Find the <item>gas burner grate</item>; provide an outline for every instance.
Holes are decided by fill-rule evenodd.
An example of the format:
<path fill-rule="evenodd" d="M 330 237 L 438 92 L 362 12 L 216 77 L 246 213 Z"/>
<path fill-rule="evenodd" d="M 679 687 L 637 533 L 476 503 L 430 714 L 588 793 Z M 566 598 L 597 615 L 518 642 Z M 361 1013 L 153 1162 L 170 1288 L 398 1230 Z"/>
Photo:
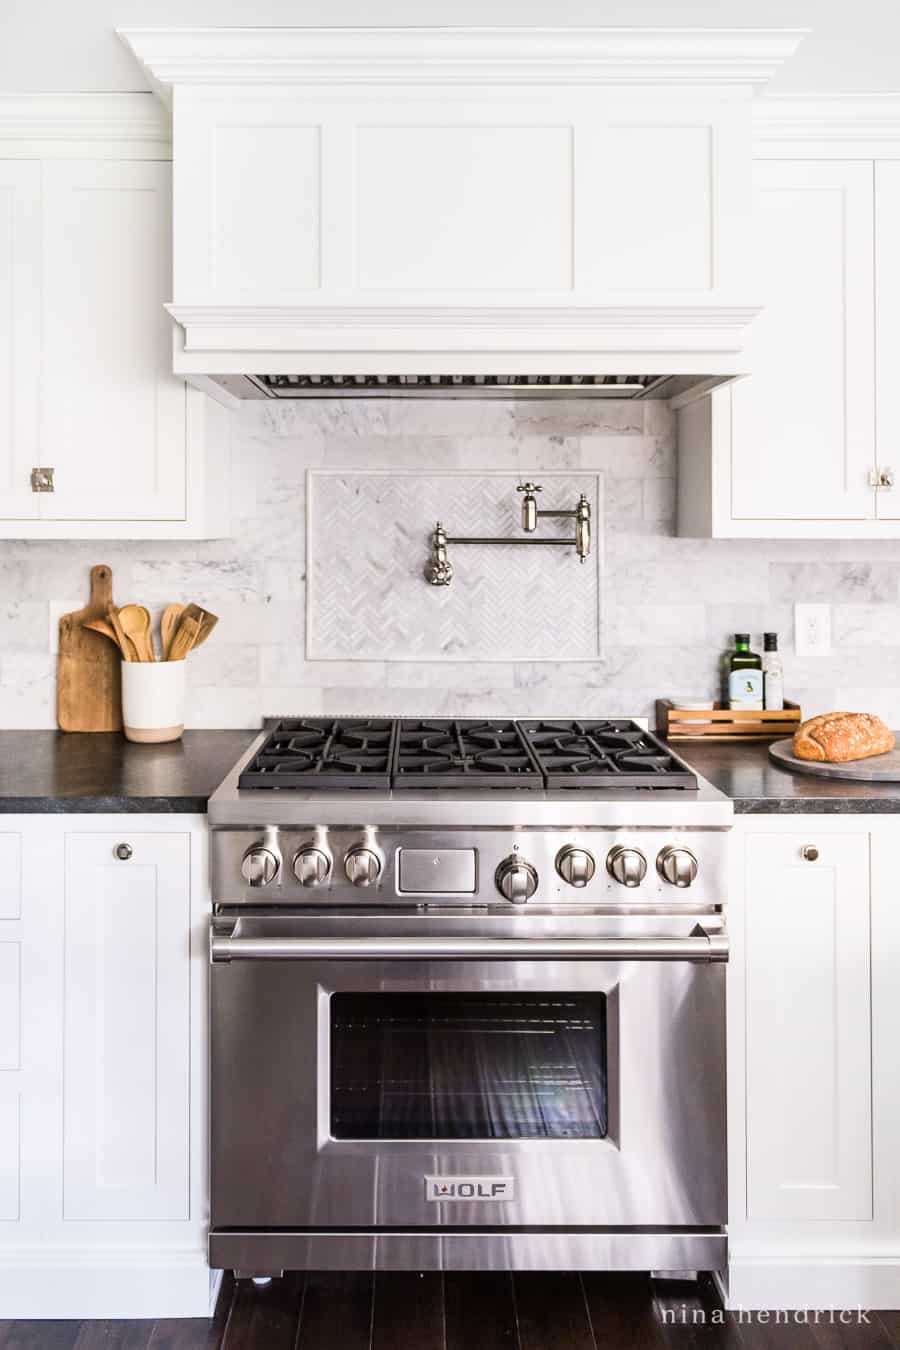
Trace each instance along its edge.
<path fill-rule="evenodd" d="M 518 725 L 542 770 L 548 790 L 589 787 L 594 788 L 697 788 L 696 775 L 655 736 L 627 720 L 597 720 L 585 721 L 553 720 L 549 721 L 522 721 Z"/>
<path fill-rule="evenodd" d="M 697 788 L 694 773 L 656 737 L 627 720 L 560 720 L 544 721 L 484 720 L 304 719 L 281 720 L 239 776 L 239 789 L 297 789 L 319 792 L 358 788 L 380 791 L 456 791 L 472 789 L 572 789 Z"/>
<path fill-rule="evenodd" d="M 395 790 L 482 788 L 544 788 L 543 777 L 536 761 L 515 722 L 504 720 L 403 720 L 398 723 L 392 772 L 392 784 Z"/>
<path fill-rule="evenodd" d="M 389 790 L 396 723 L 389 719 L 285 719 L 273 730 L 261 748 L 240 774 L 238 788 L 303 789 L 316 791 L 354 789 Z"/>

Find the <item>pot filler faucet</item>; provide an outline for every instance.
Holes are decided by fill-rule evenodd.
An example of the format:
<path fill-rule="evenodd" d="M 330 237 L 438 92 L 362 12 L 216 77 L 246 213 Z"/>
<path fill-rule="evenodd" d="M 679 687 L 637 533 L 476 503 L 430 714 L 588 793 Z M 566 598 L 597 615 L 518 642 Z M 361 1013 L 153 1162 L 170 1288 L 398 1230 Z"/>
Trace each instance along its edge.
<path fill-rule="evenodd" d="M 542 486 L 529 481 L 518 485 L 517 491 L 523 493 L 521 517 L 522 528 L 529 536 L 536 530 L 539 519 L 548 517 L 575 519 L 574 537 L 519 537 L 449 536 L 441 521 L 437 522 L 431 538 L 431 555 L 425 569 L 426 581 L 435 586 L 448 586 L 452 580 L 453 568 L 448 556 L 448 545 L 541 545 L 574 548 L 581 562 L 585 561 L 590 551 L 591 537 L 591 506 L 583 492 L 573 510 L 544 510 L 538 508 L 536 494 L 542 491 Z"/>

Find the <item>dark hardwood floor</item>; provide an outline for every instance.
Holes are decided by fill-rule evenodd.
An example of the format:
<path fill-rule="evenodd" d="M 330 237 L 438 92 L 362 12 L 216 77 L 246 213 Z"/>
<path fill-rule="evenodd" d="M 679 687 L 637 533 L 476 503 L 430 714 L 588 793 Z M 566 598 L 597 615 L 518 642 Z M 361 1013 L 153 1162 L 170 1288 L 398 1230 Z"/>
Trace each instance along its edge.
<path fill-rule="evenodd" d="M 569 1274 L 363 1274 L 292 1274 L 262 1289 L 246 1282 L 224 1284 L 214 1319 L 157 1321 L 0 1321 L 0 1350 L 621 1350 L 837 1350 L 900 1350 L 900 1312 L 868 1312 L 868 1322 L 844 1324 L 824 1312 L 804 1325 L 787 1314 L 723 1314 L 711 1284 L 656 1285 L 641 1275 Z"/>

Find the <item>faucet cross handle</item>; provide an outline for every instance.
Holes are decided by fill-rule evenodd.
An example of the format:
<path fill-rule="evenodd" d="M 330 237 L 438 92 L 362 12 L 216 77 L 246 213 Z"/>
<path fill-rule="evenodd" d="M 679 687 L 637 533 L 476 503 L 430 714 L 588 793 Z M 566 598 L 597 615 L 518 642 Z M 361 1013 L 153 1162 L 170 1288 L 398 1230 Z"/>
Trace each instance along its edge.
<path fill-rule="evenodd" d="M 537 510 L 535 494 L 542 491 L 542 487 L 529 481 L 517 485 L 517 491 L 525 494 L 522 503 L 522 528 L 527 532 L 533 532 L 537 525 Z"/>

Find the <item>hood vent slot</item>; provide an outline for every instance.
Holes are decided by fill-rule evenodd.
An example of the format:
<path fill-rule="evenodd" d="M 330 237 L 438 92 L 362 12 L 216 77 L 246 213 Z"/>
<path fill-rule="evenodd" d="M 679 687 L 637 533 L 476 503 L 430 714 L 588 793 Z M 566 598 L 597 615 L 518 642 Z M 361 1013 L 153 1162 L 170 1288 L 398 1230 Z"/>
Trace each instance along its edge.
<path fill-rule="evenodd" d="M 370 397 L 415 398 L 560 398 L 601 397 L 623 399 L 642 397 L 670 397 L 672 391 L 662 388 L 674 382 L 675 377 L 640 375 L 314 375 L 281 374 L 248 377 L 257 387 L 261 396 L 282 399 Z M 697 377 L 693 376 L 683 384 L 697 385 Z"/>

